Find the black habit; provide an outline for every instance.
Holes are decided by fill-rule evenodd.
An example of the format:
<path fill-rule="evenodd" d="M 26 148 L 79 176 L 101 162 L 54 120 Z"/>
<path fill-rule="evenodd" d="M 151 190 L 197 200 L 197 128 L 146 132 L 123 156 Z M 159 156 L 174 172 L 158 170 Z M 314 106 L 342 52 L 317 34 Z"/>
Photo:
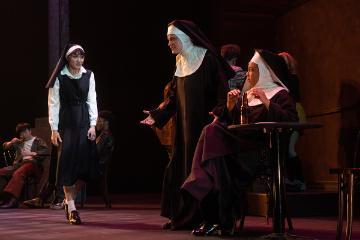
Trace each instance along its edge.
<path fill-rule="evenodd" d="M 239 112 L 236 107 L 231 114 L 225 115 L 223 120 L 207 125 L 202 132 L 195 153 L 191 172 L 182 187 L 185 193 L 189 193 L 193 199 L 192 205 L 201 206 L 202 210 L 202 214 L 205 221 L 216 223 L 221 223 L 222 226 L 231 228 L 232 224 L 233 211 L 237 208 L 236 204 L 243 201 L 243 195 L 247 186 L 250 184 L 258 169 L 263 148 L 267 142 L 264 134 L 260 131 L 256 133 L 252 131 L 233 132 L 227 129 L 227 125 L 232 124 L 238 124 L 239 117 Z M 250 106 L 249 123 L 260 122 L 271 122 L 298 121 L 297 114 L 294 103 L 286 90 L 281 90 L 270 99 L 269 110 L 263 104 L 251 107 Z M 187 208 L 183 216 L 182 222 L 184 223 L 193 217 L 196 212 L 188 212 L 193 209 Z M 234 117 L 227 117 L 230 115 Z"/>
<path fill-rule="evenodd" d="M 226 80 L 223 76 L 219 76 L 220 68 L 218 60 L 208 51 L 205 56 L 201 65 L 193 74 L 183 77 L 173 77 L 170 97 L 166 101 L 165 109 L 158 109 L 150 113 L 155 120 L 156 127 L 162 127 L 174 113 L 176 122 L 173 152 L 169 163 L 165 171 L 163 185 L 161 209 L 161 215 L 170 219 L 174 219 L 181 207 L 181 201 L 180 188 L 186 178 L 190 172 L 195 148 L 203 127 L 212 121 L 213 117 L 209 115 L 209 111 L 221 114 L 226 102 L 226 96 L 228 89 Z"/>
<path fill-rule="evenodd" d="M 179 29 L 187 35 L 195 46 L 203 47 L 207 50 L 200 66 L 197 70 L 189 75 L 182 77 L 174 76 L 171 83 L 171 91 L 168 98 L 164 102 L 164 106 L 150 112 L 155 121 L 155 126 L 160 128 L 166 124 L 172 116 L 175 116 L 175 130 L 172 155 L 169 163 L 165 170 L 162 193 L 161 210 L 161 215 L 168 218 L 174 222 L 183 205 L 180 190 L 181 186 L 190 172 L 195 149 L 199 137 L 204 126 L 210 123 L 213 119 L 208 112 L 212 112 L 216 115 L 221 115 L 225 107 L 228 88 L 227 80 L 234 76 L 234 72 L 202 32 L 193 22 L 186 20 L 176 20 L 168 24 L 174 26 Z"/>

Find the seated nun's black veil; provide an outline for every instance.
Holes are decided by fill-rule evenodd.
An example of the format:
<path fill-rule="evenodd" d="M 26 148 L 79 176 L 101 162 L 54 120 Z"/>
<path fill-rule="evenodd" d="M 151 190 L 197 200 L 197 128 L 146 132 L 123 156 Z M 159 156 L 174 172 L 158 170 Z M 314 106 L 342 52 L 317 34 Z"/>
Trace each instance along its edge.
<path fill-rule="evenodd" d="M 256 50 L 264 60 L 274 73 L 285 86 L 289 89 L 288 69 L 286 63 L 282 57 L 267 50 L 265 50 L 259 49 L 261 50 Z"/>
<path fill-rule="evenodd" d="M 77 44 L 73 44 L 69 43 L 67 44 L 66 44 L 62 51 L 61 55 L 46 85 L 46 88 L 51 88 L 54 86 L 56 79 L 56 78 L 60 72 L 64 67 L 66 65 L 67 61 L 65 56 L 67 51 L 73 46 Z"/>
<path fill-rule="evenodd" d="M 221 66 L 223 69 L 225 76 L 226 74 L 226 79 L 229 79 L 235 76 L 235 72 L 234 71 L 230 66 L 220 55 L 216 49 L 201 30 L 191 21 L 187 20 L 174 20 L 168 24 L 168 26 L 173 25 L 177 28 L 179 29 L 189 36 L 192 41 L 193 45 L 199 46 L 205 48 L 211 52 L 218 59 L 221 64 Z"/>

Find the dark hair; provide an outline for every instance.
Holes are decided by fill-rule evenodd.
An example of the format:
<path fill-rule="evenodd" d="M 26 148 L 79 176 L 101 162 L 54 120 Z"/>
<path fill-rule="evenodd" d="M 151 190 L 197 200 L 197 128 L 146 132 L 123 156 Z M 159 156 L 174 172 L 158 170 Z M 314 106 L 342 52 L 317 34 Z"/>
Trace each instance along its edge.
<path fill-rule="evenodd" d="M 239 58 L 240 56 L 240 47 L 238 45 L 234 44 L 226 44 L 221 47 L 221 56 L 227 61 L 228 61 L 235 58 Z"/>
<path fill-rule="evenodd" d="M 113 126 L 115 118 L 115 116 L 111 111 L 107 110 L 103 110 L 98 113 L 98 117 L 102 118 L 107 121 L 109 122 L 109 127 L 111 131 L 113 130 L 114 126 Z"/>
<path fill-rule="evenodd" d="M 16 134 L 19 135 L 20 135 L 20 133 L 26 130 L 31 130 L 31 125 L 28 123 L 18 123 L 16 127 Z"/>

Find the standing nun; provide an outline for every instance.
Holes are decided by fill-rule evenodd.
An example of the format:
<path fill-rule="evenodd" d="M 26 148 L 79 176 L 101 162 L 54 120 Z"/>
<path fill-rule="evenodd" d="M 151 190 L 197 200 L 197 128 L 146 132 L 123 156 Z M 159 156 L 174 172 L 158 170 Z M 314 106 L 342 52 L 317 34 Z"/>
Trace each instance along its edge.
<path fill-rule="evenodd" d="M 168 24 L 167 36 L 168 44 L 172 54 L 176 55 L 176 69 L 171 84 L 169 96 L 158 108 L 152 111 L 143 111 L 150 115 L 140 123 L 155 126 L 160 128 L 166 124 L 172 116 L 175 116 L 175 132 L 173 142 L 173 149 L 168 166 L 166 168 L 164 175 L 161 206 L 161 215 L 171 220 L 163 226 L 169 228 L 176 229 L 184 226 L 184 222 L 178 222 L 177 219 L 180 212 L 183 212 L 184 203 L 179 189 L 190 172 L 195 148 L 203 127 L 213 121 L 213 117 L 209 113 L 218 116 L 222 114 L 226 101 L 226 96 L 228 89 L 227 80 L 236 75 L 229 65 L 220 55 L 200 29 L 193 22 L 186 20 L 176 20 Z"/>
<path fill-rule="evenodd" d="M 80 45 L 68 44 L 65 48 L 46 86 L 49 90 L 48 100 L 49 114 L 49 121 L 52 132 L 51 139 L 52 144 L 59 147 L 59 157 L 58 178 L 59 184 L 63 186 L 65 197 L 65 207 L 66 217 L 70 224 L 81 224 L 81 220 L 74 201 L 77 193 L 88 179 L 94 175 L 96 167 L 96 142 L 95 144 L 96 132 L 95 127 L 98 115 L 95 86 L 95 81 L 93 72 L 84 68 L 83 66 L 85 51 Z"/>

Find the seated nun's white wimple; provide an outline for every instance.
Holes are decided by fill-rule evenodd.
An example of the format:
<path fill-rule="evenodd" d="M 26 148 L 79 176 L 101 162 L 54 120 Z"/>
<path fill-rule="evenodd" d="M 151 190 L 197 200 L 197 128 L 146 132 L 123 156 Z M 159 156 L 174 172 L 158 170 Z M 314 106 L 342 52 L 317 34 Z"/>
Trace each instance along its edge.
<path fill-rule="evenodd" d="M 204 58 L 207 49 L 198 46 L 194 46 L 189 36 L 179 29 L 172 25 L 168 27 L 167 35 L 172 34 L 176 35 L 180 40 L 182 44 L 182 49 L 180 53 L 176 57 L 176 70 L 174 75 L 178 77 L 182 77 L 190 75 L 196 71 L 200 66 Z"/>
<path fill-rule="evenodd" d="M 258 88 L 263 90 L 267 98 L 270 99 L 276 94 L 280 91 L 284 89 L 287 91 L 289 91 L 287 87 L 283 84 L 273 71 L 263 59 L 260 54 L 256 51 L 250 62 L 256 63 L 258 67 L 259 71 L 259 79 L 255 86 L 253 88 L 249 89 L 250 87 L 248 81 L 246 81 L 242 90 L 243 91 L 249 92 L 250 91 L 254 88 Z M 262 103 L 259 99 L 255 98 L 252 94 L 248 94 L 248 105 L 250 106 L 254 106 L 262 104 Z M 281 86 L 278 85 L 280 84 Z"/>
<path fill-rule="evenodd" d="M 83 48 L 79 45 L 73 45 L 75 46 L 70 47 L 66 53 L 65 57 L 67 58 L 68 56 L 76 50 L 79 49 L 83 51 L 81 52 L 85 52 Z"/>

